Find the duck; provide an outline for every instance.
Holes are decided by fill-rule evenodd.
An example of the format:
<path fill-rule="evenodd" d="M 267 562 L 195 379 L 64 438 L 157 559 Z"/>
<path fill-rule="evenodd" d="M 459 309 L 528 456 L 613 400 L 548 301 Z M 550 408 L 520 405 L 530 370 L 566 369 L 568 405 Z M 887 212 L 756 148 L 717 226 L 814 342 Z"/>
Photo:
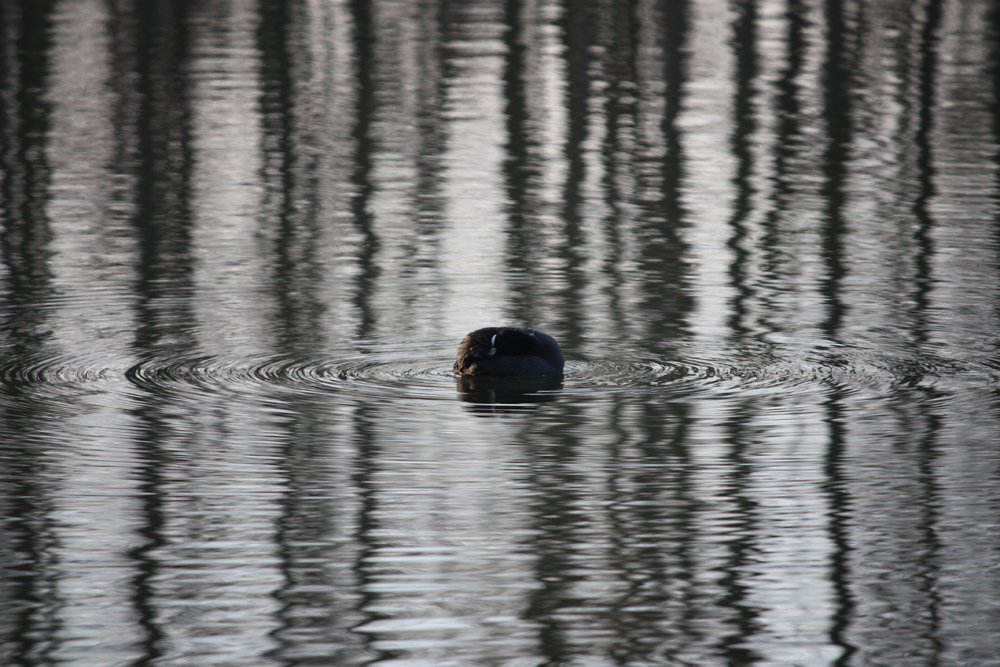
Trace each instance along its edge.
<path fill-rule="evenodd" d="M 453 369 L 457 375 L 488 375 L 504 377 L 561 374 L 564 368 L 564 358 L 560 346 L 551 335 L 529 328 L 507 327 L 488 327 L 471 332 L 462 340 Z"/>

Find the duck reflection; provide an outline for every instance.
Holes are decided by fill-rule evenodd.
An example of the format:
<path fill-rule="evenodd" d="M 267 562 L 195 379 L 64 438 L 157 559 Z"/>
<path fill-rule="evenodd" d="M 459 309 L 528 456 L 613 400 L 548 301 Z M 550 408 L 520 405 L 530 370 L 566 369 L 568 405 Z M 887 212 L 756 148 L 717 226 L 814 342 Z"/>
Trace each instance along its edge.
<path fill-rule="evenodd" d="M 563 374 L 540 376 L 504 377 L 492 376 L 461 376 L 456 378 L 459 400 L 469 404 L 469 409 L 476 414 L 490 414 L 523 412 L 533 410 L 543 403 L 554 402 L 558 397 L 563 385 Z"/>

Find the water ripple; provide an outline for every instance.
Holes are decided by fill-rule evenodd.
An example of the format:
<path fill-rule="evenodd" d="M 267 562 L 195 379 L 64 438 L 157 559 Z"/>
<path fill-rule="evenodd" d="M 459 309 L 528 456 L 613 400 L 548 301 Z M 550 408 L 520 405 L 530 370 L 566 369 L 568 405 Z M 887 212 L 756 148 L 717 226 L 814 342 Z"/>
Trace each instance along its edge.
<path fill-rule="evenodd" d="M 306 359 L 290 356 L 251 358 L 198 358 L 167 364 L 154 360 L 138 363 L 126 371 L 126 376 L 135 385 L 154 392 L 178 390 L 186 387 L 209 391 L 233 391 L 275 389 L 306 391 L 334 391 L 347 389 L 367 395 L 384 394 L 414 398 L 432 399 L 455 394 L 449 360 L 427 356 L 404 359 L 390 350 L 351 354 L 327 359 Z"/>
<path fill-rule="evenodd" d="M 56 390 L 125 377 L 134 386 L 153 393 L 232 393 L 269 391 L 348 392 L 363 397 L 393 397 L 420 400 L 455 400 L 456 386 L 461 394 L 467 389 L 451 371 L 450 347 L 437 342 L 421 345 L 372 345 L 316 359 L 291 355 L 222 357 L 198 356 L 170 360 L 150 359 L 129 365 L 101 364 L 90 360 L 65 357 L 22 356 L 12 363 L 0 363 L 0 384 L 10 387 L 46 387 Z M 820 386 L 848 393 L 863 392 L 881 394 L 901 388 L 949 387 L 956 382 L 1000 387 L 1000 371 L 989 364 L 928 356 L 880 355 L 840 350 L 817 359 L 783 359 L 770 355 L 755 355 L 744 359 L 696 357 L 668 361 L 646 358 L 582 361 L 569 359 L 562 383 L 519 387 L 522 392 L 550 391 L 556 388 L 569 395 L 594 395 L 607 392 L 638 391 L 708 392 L 712 393 L 794 391 L 805 386 Z M 498 379 L 489 389 L 493 394 L 504 381 Z"/>
<path fill-rule="evenodd" d="M 52 387 L 73 386 L 102 380 L 119 373 L 116 369 L 101 365 L 91 365 L 79 360 L 68 358 L 37 355 L 24 355 L 9 363 L 0 363 L 0 384 L 11 388 L 48 386 Z"/>

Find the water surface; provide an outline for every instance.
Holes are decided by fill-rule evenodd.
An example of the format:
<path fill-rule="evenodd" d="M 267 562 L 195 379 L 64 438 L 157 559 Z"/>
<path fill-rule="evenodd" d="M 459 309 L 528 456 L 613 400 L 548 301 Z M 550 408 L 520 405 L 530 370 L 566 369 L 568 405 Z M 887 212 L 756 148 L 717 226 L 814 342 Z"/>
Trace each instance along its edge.
<path fill-rule="evenodd" d="M 1000 16 L 988 1 L 946 2 L 289 2 L 120 3 L 67 0 L 0 4 L 0 664 L 59 665 L 1000 665 L 1000 39 Z M 563 377 L 499 381 L 452 376 L 454 352 L 468 330 L 502 324 L 538 327 L 559 339 L 568 360 Z"/>

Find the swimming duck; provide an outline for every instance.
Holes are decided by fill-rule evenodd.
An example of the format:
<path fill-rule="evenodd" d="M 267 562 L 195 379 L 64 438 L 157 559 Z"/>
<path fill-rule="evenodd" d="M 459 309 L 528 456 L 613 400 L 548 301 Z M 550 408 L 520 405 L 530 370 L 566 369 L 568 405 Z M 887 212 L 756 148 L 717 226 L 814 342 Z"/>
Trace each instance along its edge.
<path fill-rule="evenodd" d="M 468 334 L 460 344 L 458 356 L 453 368 L 455 373 L 461 375 L 524 376 L 562 373 L 564 366 L 563 354 L 556 340 L 549 335 L 529 328 L 491 327 L 477 330 Z"/>

